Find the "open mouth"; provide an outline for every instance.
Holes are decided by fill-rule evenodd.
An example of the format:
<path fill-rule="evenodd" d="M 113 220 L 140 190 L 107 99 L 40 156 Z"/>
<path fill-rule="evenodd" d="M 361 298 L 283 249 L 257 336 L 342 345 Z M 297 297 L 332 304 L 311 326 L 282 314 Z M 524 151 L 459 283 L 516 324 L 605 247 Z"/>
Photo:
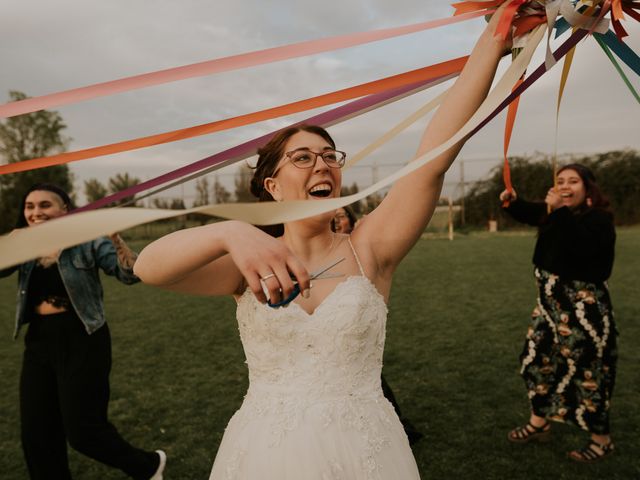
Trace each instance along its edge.
<path fill-rule="evenodd" d="M 314 197 L 319 198 L 326 198 L 330 196 L 332 192 L 332 186 L 328 183 L 324 183 L 313 186 L 309 191 L 309 194 Z"/>

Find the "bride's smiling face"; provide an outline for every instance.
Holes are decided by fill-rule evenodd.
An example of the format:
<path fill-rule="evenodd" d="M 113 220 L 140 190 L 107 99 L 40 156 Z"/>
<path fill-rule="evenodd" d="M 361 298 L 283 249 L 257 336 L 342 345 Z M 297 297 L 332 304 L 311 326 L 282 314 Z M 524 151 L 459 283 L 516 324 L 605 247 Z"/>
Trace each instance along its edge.
<path fill-rule="evenodd" d="M 340 193 L 342 177 L 341 168 L 335 163 L 342 155 L 341 151 L 334 155 L 335 151 L 331 144 L 317 134 L 304 131 L 300 131 L 290 137 L 285 146 L 284 153 L 277 166 L 273 175 L 265 180 L 265 187 L 276 201 L 317 199 L 339 197 Z M 322 157 L 324 153 L 326 160 Z"/>

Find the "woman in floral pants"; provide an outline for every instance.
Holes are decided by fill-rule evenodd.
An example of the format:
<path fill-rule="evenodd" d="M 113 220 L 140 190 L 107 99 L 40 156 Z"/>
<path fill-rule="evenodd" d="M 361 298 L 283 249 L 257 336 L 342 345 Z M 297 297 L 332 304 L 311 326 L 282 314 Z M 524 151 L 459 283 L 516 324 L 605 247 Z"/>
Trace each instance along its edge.
<path fill-rule="evenodd" d="M 615 234 L 612 215 L 591 171 L 582 165 L 572 164 L 559 169 L 557 186 L 549 190 L 544 203 L 531 203 L 518 198 L 514 191 L 503 191 L 499 199 L 510 203 L 505 209 L 518 221 L 539 227 L 539 232 L 533 259 L 538 290 L 538 298 L 521 357 L 521 370 L 531 404 L 531 415 L 528 424 L 509 431 L 508 440 L 517 443 L 549 440 L 551 432 L 550 421 L 568 422 L 590 433 L 591 437 L 586 447 L 568 453 L 572 460 L 590 463 L 608 456 L 615 449 L 610 435 L 609 410 L 615 379 L 617 355 L 617 332 L 606 282 L 611 273 L 614 256 Z"/>

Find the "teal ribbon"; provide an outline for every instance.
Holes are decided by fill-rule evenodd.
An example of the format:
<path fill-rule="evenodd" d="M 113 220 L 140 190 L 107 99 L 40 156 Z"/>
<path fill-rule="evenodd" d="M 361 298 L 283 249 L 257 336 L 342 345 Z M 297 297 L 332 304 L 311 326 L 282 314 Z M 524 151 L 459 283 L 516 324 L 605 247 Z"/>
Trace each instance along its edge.
<path fill-rule="evenodd" d="M 621 60 L 638 75 L 640 76 L 640 57 L 627 45 L 618 39 L 614 33 L 610 30 L 605 34 L 594 34 L 595 37 L 601 39 L 618 57 Z"/>
<path fill-rule="evenodd" d="M 625 74 L 620 65 L 615 58 L 611 52 L 605 41 L 601 35 L 595 35 L 594 37 L 607 56 L 613 64 L 616 69 L 627 86 L 639 104 L 640 102 L 640 96 L 634 88 L 628 78 Z M 618 40 L 614 35 L 616 41 Z"/>

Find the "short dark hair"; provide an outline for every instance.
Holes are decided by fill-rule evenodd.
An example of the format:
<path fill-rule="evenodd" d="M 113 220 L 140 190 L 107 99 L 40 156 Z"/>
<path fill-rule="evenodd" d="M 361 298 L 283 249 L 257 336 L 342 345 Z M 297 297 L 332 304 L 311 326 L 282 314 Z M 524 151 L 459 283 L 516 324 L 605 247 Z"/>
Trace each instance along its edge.
<path fill-rule="evenodd" d="M 18 213 L 16 224 L 16 228 L 22 228 L 28 226 L 24 213 L 27 198 L 29 194 L 35 191 L 47 191 L 55 194 L 60 198 L 68 211 L 74 210 L 75 206 L 72 200 L 66 191 L 54 184 L 42 183 L 31 185 L 23 195 Z"/>
<path fill-rule="evenodd" d="M 351 207 L 347 205 L 338 208 L 342 208 L 345 212 L 346 215 L 349 220 L 349 223 L 352 230 L 353 230 L 357 221 L 357 217 L 352 207 Z M 333 232 L 335 232 L 336 228 L 335 223 L 335 218 L 333 218 L 331 223 L 331 227 Z"/>

